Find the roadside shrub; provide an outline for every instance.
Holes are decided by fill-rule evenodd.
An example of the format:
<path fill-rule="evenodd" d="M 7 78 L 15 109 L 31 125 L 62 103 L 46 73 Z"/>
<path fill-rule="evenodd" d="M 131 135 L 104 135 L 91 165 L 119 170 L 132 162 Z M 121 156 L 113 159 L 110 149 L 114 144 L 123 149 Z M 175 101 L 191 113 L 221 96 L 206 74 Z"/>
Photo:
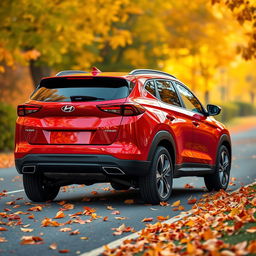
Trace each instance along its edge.
<path fill-rule="evenodd" d="M 219 105 L 222 109 L 221 114 L 215 117 L 218 121 L 225 122 L 232 120 L 231 119 L 238 116 L 239 112 L 239 106 L 237 104 L 233 103 L 225 103 L 223 104 L 219 104 Z"/>
<path fill-rule="evenodd" d="M 255 110 L 253 105 L 248 103 L 242 102 L 234 102 L 238 107 L 239 108 L 238 115 L 241 116 L 247 116 L 255 114 Z"/>
<path fill-rule="evenodd" d="M 0 103 L 0 152 L 3 151 L 5 151 L 12 150 L 14 146 L 14 136 L 16 116 L 16 112 L 15 108 L 11 106 L 4 103 Z"/>
<path fill-rule="evenodd" d="M 256 112 L 256 110 L 253 105 L 249 103 L 241 102 L 235 101 L 237 102 L 232 102 L 220 104 L 216 104 L 219 105 L 222 109 L 221 114 L 215 117 L 215 118 L 220 121 L 223 122 L 227 122 L 231 120 L 233 118 L 240 116 L 247 116 L 254 115 Z"/>

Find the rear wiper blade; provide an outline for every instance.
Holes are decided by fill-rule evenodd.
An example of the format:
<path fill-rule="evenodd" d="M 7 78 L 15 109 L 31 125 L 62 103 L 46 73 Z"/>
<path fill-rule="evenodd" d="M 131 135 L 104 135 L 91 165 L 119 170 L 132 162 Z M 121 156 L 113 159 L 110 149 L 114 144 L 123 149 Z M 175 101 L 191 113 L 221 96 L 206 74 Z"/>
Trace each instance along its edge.
<path fill-rule="evenodd" d="M 91 101 L 100 100 L 104 100 L 104 98 L 100 98 L 91 96 L 70 96 L 71 101 Z"/>

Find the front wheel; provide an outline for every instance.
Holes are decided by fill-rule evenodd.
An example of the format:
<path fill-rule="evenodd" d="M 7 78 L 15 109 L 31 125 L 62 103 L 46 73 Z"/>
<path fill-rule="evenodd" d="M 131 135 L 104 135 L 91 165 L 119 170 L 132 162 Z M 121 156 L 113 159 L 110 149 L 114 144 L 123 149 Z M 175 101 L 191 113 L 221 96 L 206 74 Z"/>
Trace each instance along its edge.
<path fill-rule="evenodd" d="M 231 162 L 231 157 L 229 152 L 226 146 L 222 145 L 219 149 L 217 155 L 217 159 L 214 173 L 206 176 L 204 178 L 205 184 L 208 191 L 220 191 L 218 190 L 223 189 L 225 190 L 228 186 L 230 174 Z"/>
<path fill-rule="evenodd" d="M 43 176 L 39 174 L 23 174 L 23 183 L 25 192 L 27 196 L 31 201 L 38 202 L 43 202 L 47 201 L 52 200 L 57 196 L 60 188 L 59 186 L 49 187 L 51 186 L 46 186 L 43 181 Z"/>
<path fill-rule="evenodd" d="M 150 170 L 148 175 L 140 178 L 139 183 L 140 191 L 142 199 L 147 203 L 156 204 L 162 201 L 167 201 L 170 196 L 172 191 L 173 177 L 173 168 L 172 164 L 171 157 L 168 151 L 165 147 L 159 146 L 156 150 L 151 165 Z"/>

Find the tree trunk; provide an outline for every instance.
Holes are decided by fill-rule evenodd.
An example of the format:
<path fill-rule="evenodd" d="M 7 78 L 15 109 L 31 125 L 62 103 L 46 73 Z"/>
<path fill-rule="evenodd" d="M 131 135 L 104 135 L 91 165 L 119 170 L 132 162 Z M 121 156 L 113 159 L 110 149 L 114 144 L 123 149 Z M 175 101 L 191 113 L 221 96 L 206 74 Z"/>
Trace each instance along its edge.
<path fill-rule="evenodd" d="M 33 82 L 35 87 L 38 85 L 41 79 L 41 78 L 46 77 L 51 75 L 51 71 L 50 67 L 46 66 L 42 66 L 38 65 L 37 64 L 35 61 L 31 60 L 29 64 L 30 71 Z"/>
<path fill-rule="evenodd" d="M 250 94 L 251 104 L 254 105 L 255 95 L 256 94 L 252 91 L 250 91 Z"/>
<path fill-rule="evenodd" d="M 207 89 L 204 93 L 204 96 L 205 104 L 208 104 L 209 102 L 209 92 Z"/>

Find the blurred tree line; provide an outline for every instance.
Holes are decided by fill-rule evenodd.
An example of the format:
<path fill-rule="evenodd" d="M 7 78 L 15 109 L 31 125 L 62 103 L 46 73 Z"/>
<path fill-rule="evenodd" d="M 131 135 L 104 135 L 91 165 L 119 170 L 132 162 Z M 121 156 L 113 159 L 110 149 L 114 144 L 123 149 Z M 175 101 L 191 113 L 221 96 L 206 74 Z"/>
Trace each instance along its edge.
<path fill-rule="evenodd" d="M 234 45 L 230 44 L 229 37 L 237 27 L 234 23 L 230 24 L 231 20 L 221 14 L 219 10 L 210 4 L 210 0 L 201 0 L 191 1 L 187 0 L 179 1 L 171 0 L 167 1 L 157 0 L 151 1 L 143 0 L 38 0 L 0 0 L 0 71 L 4 71 L 6 66 L 12 66 L 18 63 L 29 66 L 34 83 L 38 83 L 40 77 L 50 75 L 52 69 L 58 70 L 74 68 L 87 69 L 94 65 L 102 67 L 106 70 L 128 70 L 139 67 L 164 68 L 164 60 L 182 58 L 190 56 L 191 60 L 192 87 L 196 86 L 194 77 L 197 71 L 204 79 L 204 88 L 206 101 L 210 90 L 209 82 L 217 67 L 224 65 L 234 57 Z M 248 58 L 255 58 L 255 13 L 253 17 L 253 4 L 249 5 L 250 1 L 237 0 L 212 0 L 212 4 L 227 5 L 234 13 L 242 26 L 248 20 L 254 30 L 253 34 L 237 42 L 236 47 L 241 50 L 243 57 Z M 246 39 L 247 44 L 243 44 Z"/>

